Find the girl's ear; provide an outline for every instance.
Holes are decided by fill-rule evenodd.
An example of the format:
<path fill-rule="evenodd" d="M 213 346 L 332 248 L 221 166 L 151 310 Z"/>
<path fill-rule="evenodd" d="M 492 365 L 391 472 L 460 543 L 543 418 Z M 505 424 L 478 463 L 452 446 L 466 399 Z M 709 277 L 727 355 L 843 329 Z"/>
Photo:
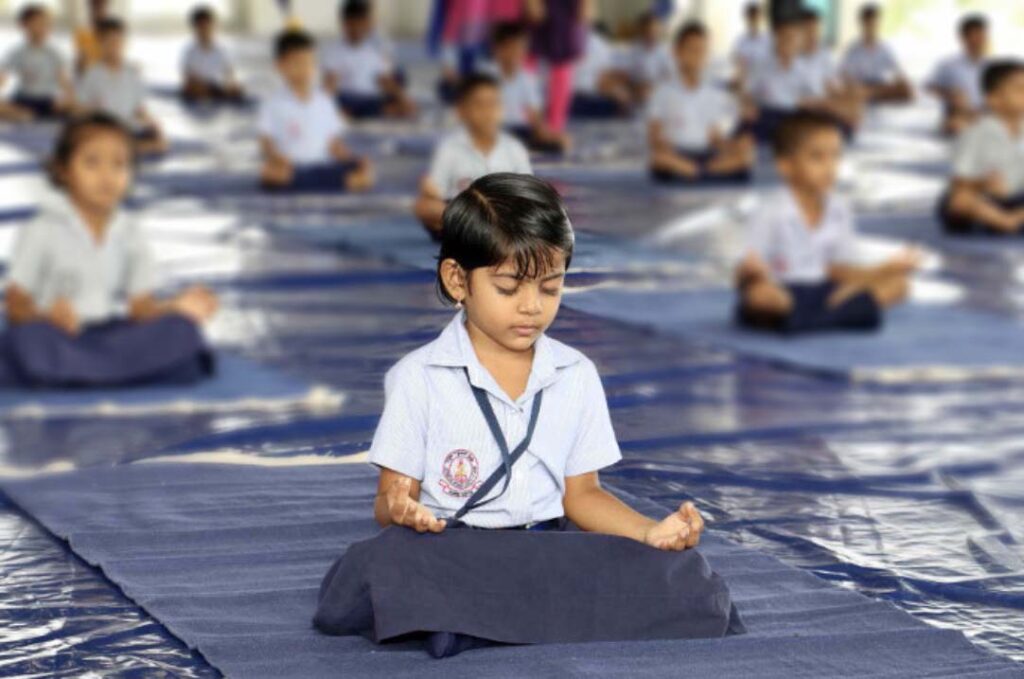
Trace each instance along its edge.
<path fill-rule="evenodd" d="M 464 301 L 468 293 L 467 274 L 462 268 L 454 259 L 449 258 L 442 261 L 440 270 L 442 283 L 446 292 L 456 303 L 460 303 Z"/>

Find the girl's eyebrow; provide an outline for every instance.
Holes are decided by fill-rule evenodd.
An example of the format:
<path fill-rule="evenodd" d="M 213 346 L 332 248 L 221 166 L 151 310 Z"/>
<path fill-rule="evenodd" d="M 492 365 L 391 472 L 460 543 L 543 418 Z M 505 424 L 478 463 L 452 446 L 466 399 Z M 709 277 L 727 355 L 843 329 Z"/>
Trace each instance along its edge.
<path fill-rule="evenodd" d="M 491 274 L 493 278 L 504 278 L 518 280 L 522 278 L 513 273 L 506 273 L 496 272 Z M 544 282 L 564 277 L 567 273 L 564 271 L 555 272 L 548 275 L 541 279 Z"/>

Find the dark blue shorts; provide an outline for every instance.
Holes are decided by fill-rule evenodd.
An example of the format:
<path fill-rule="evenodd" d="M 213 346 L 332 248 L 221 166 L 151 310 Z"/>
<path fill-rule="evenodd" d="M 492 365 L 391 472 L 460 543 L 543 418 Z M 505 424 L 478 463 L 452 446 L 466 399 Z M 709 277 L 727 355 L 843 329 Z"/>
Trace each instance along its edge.
<path fill-rule="evenodd" d="M 620 117 L 629 113 L 622 109 L 617 101 L 603 95 L 587 93 L 576 93 L 573 98 L 570 110 L 570 115 L 575 118 L 592 119 L 606 119 Z"/>
<path fill-rule="evenodd" d="M 559 144 L 555 142 L 542 141 L 536 138 L 530 126 L 510 125 L 504 129 L 510 134 L 520 140 L 529 150 L 540 153 L 556 155 L 560 155 L 564 153 L 563 147 Z"/>
<path fill-rule="evenodd" d="M 725 582 L 713 572 L 698 550 L 664 552 L 625 538 L 576 531 L 564 519 L 550 530 L 468 530 L 453 526 L 438 534 L 419 534 L 408 528 L 390 527 L 369 540 L 353 544 L 331 567 L 321 584 L 313 626 L 330 635 L 363 635 L 378 643 L 401 638 L 421 638 L 431 656 L 443 657 L 493 643 L 522 644 L 658 639 L 716 638 L 745 631 Z"/>
<path fill-rule="evenodd" d="M 379 118 L 384 114 L 384 109 L 392 100 L 384 95 L 374 94 L 347 94 L 343 93 L 336 96 L 336 104 L 350 117 L 354 119 Z"/>
<path fill-rule="evenodd" d="M 752 170 L 748 169 L 727 173 L 710 173 L 707 166 L 714 157 L 714 152 L 696 152 L 682 148 L 676 149 L 676 153 L 690 160 L 698 166 L 700 175 L 694 178 L 688 178 L 674 173 L 659 169 L 651 168 L 651 176 L 654 181 L 667 184 L 694 185 L 740 184 L 750 182 L 752 177 Z"/>
<path fill-rule="evenodd" d="M 210 375 L 214 368 L 213 357 L 196 325 L 182 316 L 169 315 L 151 321 L 137 322 L 118 320 L 88 327 L 76 336 L 70 336 L 49 323 L 39 322 L 10 326 L 0 340 L 4 359 L 3 363 L 4 381 L 13 386 L 32 388 L 97 388 L 139 385 L 190 383 Z"/>
<path fill-rule="evenodd" d="M 833 281 L 817 284 L 788 284 L 786 287 L 793 301 L 793 307 L 789 316 L 776 316 L 764 314 L 746 307 L 741 303 L 737 309 L 737 319 L 740 324 L 751 329 L 773 331 L 791 334 L 837 330 L 854 331 L 873 331 L 879 329 L 883 322 L 882 310 L 876 299 L 868 292 L 862 292 L 854 295 L 835 307 L 830 307 L 828 301 L 838 286 Z"/>
<path fill-rule="evenodd" d="M 20 107 L 31 111 L 34 117 L 41 119 L 57 117 L 58 113 L 55 99 L 46 97 L 33 97 L 20 93 L 16 93 L 11 102 Z"/>
<path fill-rule="evenodd" d="M 957 215 L 950 210 L 950 202 L 951 194 L 947 190 L 940 198 L 936 209 L 938 218 L 946 233 L 957 235 L 1007 235 L 982 222 Z M 1004 209 L 1010 210 L 1024 207 L 1024 194 L 1003 198 L 990 197 L 990 200 Z"/>
<path fill-rule="evenodd" d="M 337 192 L 345 190 L 345 181 L 348 176 L 359 169 L 361 165 L 361 160 L 352 160 L 348 161 L 296 167 L 291 184 L 285 186 L 263 185 L 264 190 L 272 192 L 302 193 L 307 192 Z"/>
<path fill-rule="evenodd" d="M 218 83 L 214 82 L 206 82 L 204 84 L 206 91 L 206 96 L 200 97 L 192 96 L 188 93 L 182 90 L 181 97 L 184 104 L 191 106 L 209 104 L 222 104 L 230 106 L 246 106 L 253 102 L 246 98 L 244 94 L 226 89 Z"/>

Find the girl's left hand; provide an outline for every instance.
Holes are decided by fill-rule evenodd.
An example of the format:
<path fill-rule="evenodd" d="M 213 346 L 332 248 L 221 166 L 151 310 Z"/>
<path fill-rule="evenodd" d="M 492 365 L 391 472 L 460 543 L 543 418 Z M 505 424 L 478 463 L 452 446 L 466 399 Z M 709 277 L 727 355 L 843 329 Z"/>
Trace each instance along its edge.
<path fill-rule="evenodd" d="M 704 527 L 704 520 L 692 502 L 683 502 L 678 510 L 647 530 L 643 540 L 649 546 L 668 551 L 680 551 L 697 546 Z"/>

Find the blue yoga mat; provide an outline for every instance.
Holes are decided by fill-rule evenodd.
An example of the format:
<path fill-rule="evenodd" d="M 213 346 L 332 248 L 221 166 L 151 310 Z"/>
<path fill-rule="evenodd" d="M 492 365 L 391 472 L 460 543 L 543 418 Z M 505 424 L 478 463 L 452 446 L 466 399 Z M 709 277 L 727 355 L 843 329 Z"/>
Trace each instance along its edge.
<path fill-rule="evenodd" d="M 32 390 L 0 388 L 0 418 L 80 415 L 125 415 L 219 410 L 242 410 L 249 408 L 285 407 L 305 403 L 328 404 L 334 397 L 329 392 L 306 381 L 280 372 L 236 355 L 222 354 L 218 356 L 217 372 L 212 378 L 190 385 L 181 385 L 90 390 Z"/>
<path fill-rule="evenodd" d="M 863 232 L 897 237 L 906 240 L 925 242 L 953 254 L 976 255 L 986 257 L 997 257 L 1024 252 L 1024 235 L 1007 235 L 983 233 L 961 234 L 949 234 L 945 232 L 936 214 L 932 211 L 923 214 L 919 213 L 893 216 L 877 215 L 858 220 L 858 226 Z"/>
<path fill-rule="evenodd" d="M 731 320 L 736 297 L 731 290 L 717 289 L 656 292 L 652 291 L 633 292 L 606 288 L 569 295 L 564 303 L 582 311 L 667 332 L 779 364 L 829 376 L 871 381 L 902 381 L 912 379 L 942 380 L 1007 376 L 1024 374 L 1024 353 L 1019 349 L 1024 338 L 1024 325 L 1010 319 L 955 307 L 907 304 L 889 311 L 884 329 L 876 333 L 833 332 L 790 337 L 740 328 Z"/>
<path fill-rule="evenodd" d="M 1021 667 L 972 646 L 959 632 L 932 628 L 890 605 L 832 586 L 810 574 L 710 534 L 700 547 L 712 567 L 727 580 L 749 633 L 717 640 L 637 642 L 489 648 L 434 662 L 416 645 L 374 646 L 362 637 L 322 637 L 310 627 L 318 586 L 331 561 L 350 544 L 377 531 L 370 517 L 377 472 L 365 466 L 343 464 L 281 468 L 265 468 L 171 463 L 88 469 L 34 480 L 5 482 L 2 488 L 14 502 L 63 540 L 84 560 L 101 568 L 125 593 L 228 677 L 511 677 L 535 676 L 696 677 L 957 677 L 961 676 L 1020 677 Z M 657 515 L 667 511 L 651 503 L 627 497 L 638 509 Z"/>

